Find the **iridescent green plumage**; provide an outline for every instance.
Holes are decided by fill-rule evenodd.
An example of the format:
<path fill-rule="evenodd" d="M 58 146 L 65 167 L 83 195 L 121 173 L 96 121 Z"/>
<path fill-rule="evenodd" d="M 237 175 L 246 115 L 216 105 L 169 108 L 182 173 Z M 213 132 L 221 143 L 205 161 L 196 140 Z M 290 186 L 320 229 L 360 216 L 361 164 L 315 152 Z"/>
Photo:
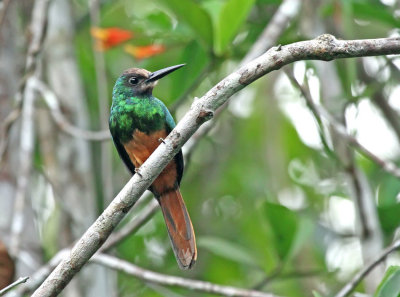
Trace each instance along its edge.
<path fill-rule="evenodd" d="M 128 157 L 122 145 L 130 141 L 135 130 L 149 134 L 156 131 L 165 130 L 167 134 L 176 126 L 172 116 L 163 102 L 153 96 L 151 92 L 155 83 L 153 83 L 147 88 L 138 89 L 134 88 L 129 84 L 130 72 L 120 75 L 116 82 L 113 91 L 112 103 L 109 121 L 110 130 L 115 144 L 121 157 L 131 171 L 134 172 L 134 166 Z M 179 166 L 179 176 L 178 183 L 180 182 L 183 170 L 183 158 L 181 158 L 181 152 L 177 154 Z M 139 69 L 143 72 L 145 70 Z"/>
<path fill-rule="evenodd" d="M 144 69 L 133 68 L 124 72 L 118 79 L 113 90 L 113 100 L 109 122 L 110 131 L 115 145 L 120 156 L 131 172 L 135 174 L 138 169 L 161 143 L 163 138 L 167 136 L 175 126 L 173 118 L 164 104 L 152 95 L 152 90 L 157 80 L 183 66 L 177 65 L 151 73 Z M 173 249 L 179 265 L 183 269 L 190 269 L 196 261 L 197 253 L 194 230 L 188 213 L 179 189 L 184 167 L 182 154 L 180 150 L 153 182 L 149 188 L 158 200 L 167 226 Z"/>
<path fill-rule="evenodd" d="M 139 130 L 147 133 L 166 128 L 171 131 L 175 126 L 175 123 L 171 115 L 165 105 L 158 99 L 151 95 L 148 95 L 141 97 L 132 94 L 131 88 L 125 85 L 125 79 L 122 75 L 116 82 L 113 92 L 113 101 L 111 109 L 110 122 L 110 129 L 114 130 L 118 134 L 122 141 L 126 140 L 131 137 L 134 129 L 139 129 Z"/>

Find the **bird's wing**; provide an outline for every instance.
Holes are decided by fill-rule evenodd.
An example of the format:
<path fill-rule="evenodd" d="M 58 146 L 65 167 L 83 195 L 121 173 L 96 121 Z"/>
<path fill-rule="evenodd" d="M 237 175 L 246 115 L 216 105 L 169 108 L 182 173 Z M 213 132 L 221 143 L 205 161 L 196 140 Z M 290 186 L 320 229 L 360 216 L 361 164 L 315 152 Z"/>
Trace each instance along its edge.
<path fill-rule="evenodd" d="M 184 169 L 184 163 L 182 151 L 181 149 L 175 156 L 174 159 L 177 165 L 177 173 L 178 185 L 180 184 L 182 177 Z M 162 106 L 164 106 L 166 118 L 165 117 L 167 134 L 169 134 L 173 129 L 176 125 L 172 116 L 169 111 L 165 105 Z"/>
<path fill-rule="evenodd" d="M 132 174 L 135 174 L 135 167 L 130 158 L 124 147 L 119 140 L 119 136 L 118 138 L 112 131 L 111 129 L 111 133 L 113 141 L 118 152 L 120 157 L 123 161 Z"/>

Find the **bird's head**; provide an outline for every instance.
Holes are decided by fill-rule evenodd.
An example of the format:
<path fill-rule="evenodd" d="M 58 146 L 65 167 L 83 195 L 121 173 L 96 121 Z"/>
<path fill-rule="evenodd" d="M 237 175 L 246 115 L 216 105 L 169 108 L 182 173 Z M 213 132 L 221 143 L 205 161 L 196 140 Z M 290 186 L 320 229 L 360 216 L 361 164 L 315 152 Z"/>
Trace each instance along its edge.
<path fill-rule="evenodd" d="M 150 96 L 154 87 L 157 83 L 157 81 L 163 77 L 184 66 L 186 64 L 181 64 L 173 66 L 167 67 L 157 71 L 151 72 L 145 69 L 137 68 L 131 68 L 123 72 L 123 73 L 117 81 L 113 91 L 124 89 L 124 91 L 130 90 L 128 91 L 132 96 L 139 97 L 143 97 Z"/>

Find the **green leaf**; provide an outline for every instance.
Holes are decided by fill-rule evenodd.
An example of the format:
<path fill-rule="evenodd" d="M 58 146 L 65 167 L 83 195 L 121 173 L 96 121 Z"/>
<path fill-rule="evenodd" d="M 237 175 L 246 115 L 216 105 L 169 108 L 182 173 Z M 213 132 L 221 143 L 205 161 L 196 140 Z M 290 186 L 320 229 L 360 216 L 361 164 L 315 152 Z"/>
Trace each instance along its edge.
<path fill-rule="evenodd" d="M 237 262 L 248 265 L 259 267 L 259 264 L 257 258 L 253 256 L 252 251 L 248 250 L 244 247 L 232 242 L 218 238 L 214 237 L 200 237 L 197 241 L 198 246 L 204 248 L 208 250 L 212 253 L 221 257 Z"/>
<path fill-rule="evenodd" d="M 201 6 L 197 5 L 194 1 L 190 0 L 180 1 L 182 0 L 160 0 L 168 6 L 179 19 L 187 24 L 198 36 L 205 44 L 208 47 L 212 47 L 213 37 L 213 31 L 212 26 L 211 19 L 208 13 Z"/>
<path fill-rule="evenodd" d="M 275 244 L 277 253 L 282 261 L 287 259 L 291 252 L 294 246 L 299 222 L 297 215 L 292 211 L 282 205 L 266 202 L 265 209 L 266 217 L 271 227 L 274 237 Z"/>
<path fill-rule="evenodd" d="M 371 21 L 375 20 L 387 25 L 395 27 L 400 27 L 400 20 L 396 19 L 392 11 L 388 9 L 380 3 L 378 4 L 374 4 L 362 1 L 355 1 L 353 4 L 354 18 L 361 18 L 366 20 Z"/>
<path fill-rule="evenodd" d="M 389 234 L 395 231 L 400 225 L 400 216 L 398 215 L 400 212 L 400 203 L 397 203 L 399 204 L 380 206 L 378 208 L 378 213 L 381 225 L 384 231 Z"/>
<path fill-rule="evenodd" d="M 387 269 L 387 270 L 385 275 L 382 281 L 378 287 L 374 295 L 374 297 L 399 297 L 400 295 L 400 266 L 392 266 Z"/>
<path fill-rule="evenodd" d="M 236 35 L 239 29 L 242 24 L 246 19 L 255 0 L 229 0 L 222 8 L 216 25 L 215 38 L 215 44 L 214 48 L 216 53 L 220 55 L 225 51 L 233 39 Z"/>

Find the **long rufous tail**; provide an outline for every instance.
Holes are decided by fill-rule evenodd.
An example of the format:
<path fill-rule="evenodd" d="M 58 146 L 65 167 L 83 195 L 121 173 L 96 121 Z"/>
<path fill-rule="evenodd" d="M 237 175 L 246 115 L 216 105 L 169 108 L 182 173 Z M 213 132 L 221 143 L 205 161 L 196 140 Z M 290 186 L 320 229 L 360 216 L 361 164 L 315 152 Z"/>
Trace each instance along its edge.
<path fill-rule="evenodd" d="M 192 224 L 184 202 L 178 187 L 177 189 L 163 193 L 158 199 L 166 224 L 174 253 L 180 268 L 185 270 L 192 268 L 197 258 L 197 251 L 194 232 Z"/>

